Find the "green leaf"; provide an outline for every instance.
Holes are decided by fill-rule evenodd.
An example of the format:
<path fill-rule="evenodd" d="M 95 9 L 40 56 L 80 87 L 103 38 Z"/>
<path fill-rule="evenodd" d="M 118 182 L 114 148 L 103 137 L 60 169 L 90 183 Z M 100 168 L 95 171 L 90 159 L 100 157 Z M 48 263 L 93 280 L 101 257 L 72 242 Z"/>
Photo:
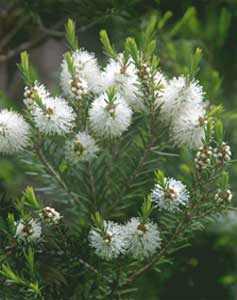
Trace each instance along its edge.
<path fill-rule="evenodd" d="M 167 22 L 173 15 L 174 14 L 170 11 L 167 11 L 158 22 L 157 27 L 158 31 L 159 31 L 164 27 Z"/>
<path fill-rule="evenodd" d="M 152 204 L 151 200 L 151 196 L 149 195 L 148 197 L 144 199 L 141 210 L 143 218 L 146 220 L 148 220 L 154 208 L 154 206 Z"/>
<path fill-rule="evenodd" d="M 72 57 L 70 52 L 66 52 L 65 54 L 65 58 L 67 63 L 68 69 L 73 79 L 75 79 L 76 75 L 76 72 Z"/>
<path fill-rule="evenodd" d="M 125 46 L 129 52 L 135 63 L 136 64 L 138 65 L 139 63 L 139 53 L 138 48 L 136 42 L 134 38 L 128 37 L 126 40 L 126 46 Z"/>
<path fill-rule="evenodd" d="M 190 69 L 189 74 L 191 78 L 194 78 L 195 77 L 199 70 L 199 65 L 202 58 L 202 49 L 198 48 L 196 48 L 195 52 L 191 57 L 190 65 Z"/>
<path fill-rule="evenodd" d="M 217 143 L 222 143 L 224 135 L 224 131 L 222 122 L 219 120 L 218 120 L 215 125 L 215 134 L 216 140 L 219 142 Z"/>
<path fill-rule="evenodd" d="M 111 44 L 107 33 L 106 30 L 101 30 L 100 33 L 100 40 L 103 45 L 105 53 L 111 57 L 116 60 L 117 58 L 117 54 L 115 50 L 114 49 Z"/>
<path fill-rule="evenodd" d="M 18 284 L 22 284 L 25 285 L 25 281 L 14 272 L 9 265 L 9 263 L 8 265 L 7 263 L 2 265 L 2 270 L 0 272 L 1 274 L 13 282 Z"/>
<path fill-rule="evenodd" d="M 223 171 L 221 176 L 219 180 L 219 184 L 221 189 L 224 190 L 228 189 L 229 181 L 229 176 L 228 172 L 224 171 Z"/>
<path fill-rule="evenodd" d="M 209 144 L 211 142 L 213 129 L 213 119 L 211 118 L 209 118 L 207 122 L 207 124 L 205 128 L 205 140 L 206 144 Z"/>
<path fill-rule="evenodd" d="M 72 51 L 76 51 L 77 50 L 79 46 L 78 45 L 78 41 L 76 33 L 76 24 L 72 19 L 68 19 L 66 26 L 65 24 L 66 34 L 66 38 L 69 46 Z"/>
<path fill-rule="evenodd" d="M 24 250 L 24 254 L 27 264 L 27 266 L 29 270 L 31 277 L 34 277 L 35 273 L 34 260 L 34 251 L 32 247 L 30 246 L 28 249 L 28 251 Z"/>
<path fill-rule="evenodd" d="M 208 114 L 209 117 L 213 117 L 223 112 L 224 110 L 222 103 L 221 105 L 216 106 L 209 111 Z"/>
<path fill-rule="evenodd" d="M 20 56 L 21 58 L 21 63 L 17 65 L 21 73 L 23 79 L 26 85 L 31 86 L 33 85 L 35 80 L 36 80 L 35 75 L 35 73 L 30 65 L 29 60 L 29 56 L 27 52 L 25 51 L 23 52 L 22 52 Z"/>
<path fill-rule="evenodd" d="M 169 37 L 171 38 L 178 34 L 187 24 L 190 20 L 196 16 L 196 9 L 193 7 L 189 7 L 182 18 L 175 24 L 169 33 Z"/>
<path fill-rule="evenodd" d="M 159 184 L 160 182 L 161 186 L 165 187 L 166 183 L 166 181 L 165 176 L 163 172 L 164 171 L 159 170 L 155 171 L 155 176 Z"/>
<path fill-rule="evenodd" d="M 36 198 L 33 188 L 33 187 L 28 186 L 25 191 L 23 195 L 25 199 L 25 202 L 33 208 L 37 208 L 36 209 L 40 208 L 40 204 Z"/>
<path fill-rule="evenodd" d="M 104 221 L 100 213 L 97 210 L 93 216 L 92 214 L 92 218 L 91 216 L 93 222 L 97 228 L 99 228 L 102 232 L 104 229 Z"/>

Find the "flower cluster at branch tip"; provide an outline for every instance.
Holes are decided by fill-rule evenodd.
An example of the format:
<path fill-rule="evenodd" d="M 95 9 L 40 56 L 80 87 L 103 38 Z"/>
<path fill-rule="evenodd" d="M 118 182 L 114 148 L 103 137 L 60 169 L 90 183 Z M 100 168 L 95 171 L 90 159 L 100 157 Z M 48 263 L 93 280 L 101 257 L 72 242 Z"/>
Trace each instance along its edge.
<path fill-rule="evenodd" d="M 89 235 L 89 239 L 91 247 L 95 249 L 96 254 L 103 259 L 110 260 L 114 259 L 121 255 L 129 254 L 136 259 L 142 259 L 150 257 L 157 251 L 160 247 L 161 242 L 160 235 L 157 225 L 152 222 L 145 222 L 137 218 L 132 218 L 128 223 L 124 225 L 120 225 L 113 222 L 107 221 L 109 222 L 104 221 L 104 231 L 94 228 L 90 231 Z"/>
<path fill-rule="evenodd" d="M 113 222 L 109 221 L 108 222 L 104 221 L 104 230 L 102 231 L 96 228 L 94 228 L 90 231 L 89 236 L 89 240 L 91 247 L 95 249 L 95 253 L 103 259 L 108 260 L 110 260 L 116 258 L 121 254 L 124 254 L 126 250 L 126 246 L 124 238 L 124 234 L 122 226 Z"/>
<path fill-rule="evenodd" d="M 39 215 L 42 220 L 48 224 L 56 225 L 59 224 L 59 223 L 62 218 L 62 217 L 59 212 L 54 209 L 54 208 L 47 206 L 40 212 L 40 214 Z"/>
<path fill-rule="evenodd" d="M 223 191 L 224 190 L 219 189 L 217 193 L 215 195 L 215 199 L 218 204 L 226 204 L 230 203 L 233 197 L 233 195 L 231 191 L 231 190 L 228 189 Z"/>
<path fill-rule="evenodd" d="M 51 96 L 49 92 L 43 84 L 41 84 L 37 81 L 35 81 L 33 87 L 25 86 L 24 97 L 23 101 L 26 106 L 29 110 L 32 109 L 35 104 L 35 98 L 36 94 L 40 99 L 45 99 Z"/>
<path fill-rule="evenodd" d="M 61 82 L 61 86 L 63 91 L 66 96 L 80 100 L 82 96 L 86 94 L 91 91 L 97 93 L 101 91 L 101 72 L 94 54 L 92 54 L 83 49 L 75 51 L 72 55 L 72 60 L 75 67 L 76 75 L 75 81 L 73 80 L 71 75 L 68 69 L 67 61 L 64 59 L 62 63 Z"/>
<path fill-rule="evenodd" d="M 125 101 L 119 94 L 115 94 L 113 101 L 110 101 L 107 93 L 104 93 L 98 97 L 92 104 L 91 108 L 89 112 L 89 118 L 92 129 L 96 135 L 100 136 L 109 137 L 116 137 L 120 136 L 123 132 L 127 130 L 130 124 L 131 124 L 132 112 L 128 105 L 127 105 Z"/>
<path fill-rule="evenodd" d="M 56 210 L 53 207 L 47 206 L 42 209 L 42 210 L 38 212 L 36 216 L 28 221 L 21 219 L 17 222 L 15 222 L 16 229 L 15 234 L 15 238 L 19 241 L 26 243 L 24 242 L 30 242 L 37 243 L 41 241 L 43 237 L 43 224 L 54 225 L 58 225 L 60 222 L 62 218 L 61 214 Z"/>
<path fill-rule="evenodd" d="M 144 222 L 138 218 L 132 218 L 125 226 L 125 237 L 127 245 L 127 251 L 135 258 L 139 259 L 143 258 L 147 258 L 153 255 L 160 248 L 161 242 L 160 235 L 158 227 L 155 223 L 151 222 Z"/>
<path fill-rule="evenodd" d="M 170 136 L 171 140 L 178 146 L 186 145 L 191 148 L 197 148 L 201 146 L 205 135 L 205 127 L 207 122 L 205 105 L 203 100 L 204 94 L 202 88 L 197 81 L 191 81 L 187 78 L 183 76 L 180 76 L 169 81 L 164 90 L 161 102 L 163 103 L 161 107 L 161 116 L 165 121 L 170 122 L 171 129 Z"/>
<path fill-rule="evenodd" d="M 204 170 L 208 168 L 208 166 L 210 166 L 213 155 L 214 154 L 213 149 L 211 146 L 207 145 L 204 145 L 200 147 L 197 153 L 194 162 L 195 160 L 195 165 L 198 171 L 199 170 Z"/>
<path fill-rule="evenodd" d="M 67 141 L 65 148 L 65 156 L 66 158 L 70 163 L 75 165 L 81 161 L 89 161 L 94 158 L 96 157 L 96 153 L 98 152 L 98 148 L 94 140 L 90 135 L 85 132 L 78 132 L 74 138 L 70 140 Z"/>
<path fill-rule="evenodd" d="M 6 110 L 7 109 L 3 109 L 0 113 L 0 153 L 7 154 L 12 154 L 21 151 L 29 145 L 30 137 L 30 127 L 27 123 L 23 118 L 22 116 L 15 112 Z"/>
<path fill-rule="evenodd" d="M 151 195 L 152 201 L 154 201 L 159 209 L 162 210 L 166 210 L 172 212 L 180 210 L 180 208 L 186 206 L 189 200 L 189 193 L 187 190 L 185 185 L 181 182 L 172 178 L 165 178 L 165 186 L 164 186 L 159 183 L 157 183 L 152 191 Z"/>
<path fill-rule="evenodd" d="M 16 228 L 16 232 L 15 236 L 17 240 L 25 242 L 27 241 L 30 242 L 36 242 L 40 240 L 42 232 L 42 227 L 40 223 L 36 220 L 35 219 L 31 219 L 30 221 L 26 223 L 22 220 L 20 220 L 17 224 Z"/>
<path fill-rule="evenodd" d="M 231 153 L 230 146 L 224 142 L 222 144 L 218 145 L 218 146 L 215 150 L 215 157 L 216 155 L 217 164 L 220 165 L 224 164 L 224 163 L 229 161 L 231 158 Z"/>
<path fill-rule="evenodd" d="M 46 98 L 42 98 L 42 107 L 36 105 L 33 109 L 32 113 L 35 124 L 39 131 L 45 134 L 49 135 L 60 134 L 58 135 L 69 133 L 72 128 L 74 123 L 75 115 L 72 108 L 68 105 L 64 99 L 59 97 L 50 97 Z"/>

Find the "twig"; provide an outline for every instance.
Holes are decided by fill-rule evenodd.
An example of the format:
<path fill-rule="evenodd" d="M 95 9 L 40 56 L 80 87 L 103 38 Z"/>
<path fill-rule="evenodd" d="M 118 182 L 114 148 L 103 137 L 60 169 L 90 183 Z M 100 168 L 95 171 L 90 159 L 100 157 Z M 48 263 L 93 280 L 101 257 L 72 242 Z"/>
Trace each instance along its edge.
<path fill-rule="evenodd" d="M 70 190 L 57 171 L 55 171 L 54 167 L 49 163 L 47 159 L 38 145 L 36 145 L 35 148 L 36 153 L 40 160 L 43 164 L 48 172 L 52 177 L 56 179 L 56 180 L 59 184 L 66 192 L 68 194 L 72 197 L 74 201 L 79 202 L 79 197 L 70 191 Z"/>
<path fill-rule="evenodd" d="M 79 257 L 79 262 L 84 265 L 87 269 L 103 278 L 103 279 L 109 283 L 111 283 L 111 282 L 110 278 L 106 276 L 99 272 L 96 268 L 92 266 L 88 263 L 82 259 L 80 258 Z"/>

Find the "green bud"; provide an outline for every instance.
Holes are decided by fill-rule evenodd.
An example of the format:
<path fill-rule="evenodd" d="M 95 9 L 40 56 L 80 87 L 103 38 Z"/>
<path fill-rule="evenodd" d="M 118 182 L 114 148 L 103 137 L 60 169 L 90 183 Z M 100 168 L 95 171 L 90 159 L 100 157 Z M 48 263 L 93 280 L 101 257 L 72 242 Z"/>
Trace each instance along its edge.
<path fill-rule="evenodd" d="M 111 57 L 116 60 L 117 58 L 117 54 L 115 50 L 114 49 L 111 44 L 107 33 L 106 30 L 101 30 L 100 33 L 100 40 L 103 45 L 105 53 Z"/>
<path fill-rule="evenodd" d="M 76 24 L 72 19 L 68 19 L 67 24 L 65 26 L 66 34 L 66 38 L 69 46 L 72 51 L 76 51 L 77 50 L 79 46 L 78 45 L 78 41 L 76 33 Z"/>

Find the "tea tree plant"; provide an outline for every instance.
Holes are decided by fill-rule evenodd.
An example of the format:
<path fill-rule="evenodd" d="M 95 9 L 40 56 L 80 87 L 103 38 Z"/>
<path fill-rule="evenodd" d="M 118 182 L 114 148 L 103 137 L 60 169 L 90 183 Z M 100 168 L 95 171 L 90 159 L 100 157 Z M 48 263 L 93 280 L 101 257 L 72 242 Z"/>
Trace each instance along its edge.
<path fill-rule="evenodd" d="M 224 130 L 218 116 L 222 111 L 222 106 L 211 106 L 205 98 L 205 92 L 196 78 L 203 52 L 198 48 L 190 59 L 190 64 L 184 68 L 188 71 L 177 77 L 169 78 L 159 69 L 159 59 L 156 53 L 155 29 L 158 21 L 152 16 L 139 43 L 129 36 L 125 42 L 123 52 L 117 53 L 104 29 L 99 34 L 108 62 L 104 68 L 100 67 L 95 55 L 79 47 L 73 21 L 69 20 L 66 26 L 66 34 L 69 50 L 63 57 L 60 80 L 62 95 L 53 96 L 35 76 L 27 52 L 22 52 L 19 67 L 26 85 L 24 96 L 25 109 L 22 115 L 10 110 L 3 109 L 0 113 L 0 153 L 5 154 L 18 154 L 37 183 L 41 182 L 37 189 L 46 202 L 39 199 L 32 188 L 28 187 L 21 198 L 16 201 L 14 211 L 1 218 L 1 283 L 0 298 L 6 299 L 129 299 L 135 291 L 133 285 L 138 277 L 151 269 L 158 269 L 170 259 L 176 251 L 188 245 L 191 238 L 196 230 L 204 229 L 206 224 L 230 209 L 232 194 L 229 185 L 228 167 L 232 164 L 230 148 L 224 140 Z M 171 158 L 178 156 L 180 147 L 189 149 L 191 172 L 187 178 L 173 178 L 171 174 L 167 174 L 166 165 Z"/>

